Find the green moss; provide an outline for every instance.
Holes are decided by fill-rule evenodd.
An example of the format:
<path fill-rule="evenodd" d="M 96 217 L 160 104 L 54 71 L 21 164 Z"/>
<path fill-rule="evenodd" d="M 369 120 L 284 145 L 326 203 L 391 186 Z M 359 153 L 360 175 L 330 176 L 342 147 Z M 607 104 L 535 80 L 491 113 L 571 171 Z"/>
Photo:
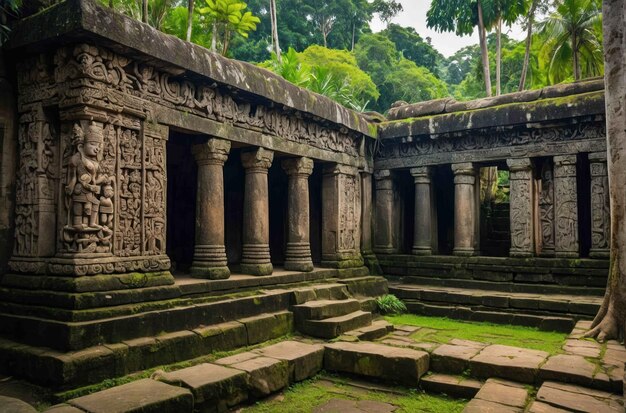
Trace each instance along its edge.
<path fill-rule="evenodd" d="M 364 400 L 376 401 L 391 404 L 397 407 L 396 413 L 428 412 L 433 413 L 450 413 L 461 412 L 465 405 L 465 401 L 438 396 L 429 395 L 422 392 L 399 387 L 389 388 L 389 392 L 365 390 L 350 385 L 342 380 L 329 377 L 325 375 L 321 375 L 316 378 L 293 385 L 284 392 L 284 399 L 276 399 L 260 402 L 253 406 L 243 408 L 241 412 L 252 413 L 308 413 L 332 399 L 340 399 L 353 401 Z"/>
<path fill-rule="evenodd" d="M 483 322 L 468 322 L 452 320 L 445 318 L 420 316 L 409 314 L 385 317 L 390 322 L 397 325 L 410 325 L 423 327 L 411 335 L 412 339 L 419 342 L 425 342 L 446 343 L 453 339 L 464 339 L 494 344 L 499 344 L 545 351 L 551 354 L 561 353 L 567 334 L 562 333 L 541 331 L 535 328 L 509 325 L 499 325 Z"/>
<path fill-rule="evenodd" d="M 378 137 L 378 125 L 373 123 L 368 123 L 368 134 L 373 138 L 377 139 Z"/>

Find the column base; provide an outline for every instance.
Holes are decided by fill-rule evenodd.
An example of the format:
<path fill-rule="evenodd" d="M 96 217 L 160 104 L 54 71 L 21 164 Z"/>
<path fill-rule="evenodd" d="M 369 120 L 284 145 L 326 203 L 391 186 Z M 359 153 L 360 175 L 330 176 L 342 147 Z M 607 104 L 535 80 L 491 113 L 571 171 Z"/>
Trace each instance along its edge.
<path fill-rule="evenodd" d="M 382 275 L 383 273 L 376 255 L 371 251 L 362 251 L 362 256 L 364 261 L 364 265 L 369 269 L 371 275 Z"/>
<path fill-rule="evenodd" d="M 240 263 L 240 269 L 243 274 L 246 274 L 258 276 L 268 275 L 272 274 L 273 270 L 273 265 L 270 263 L 259 264 L 249 263 Z"/>
<path fill-rule="evenodd" d="M 363 258 L 360 253 L 355 253 L 352 252 L 348 253 L 326 254 L 322 256 L 322 266 L 333 268 L 341 269 L 348 268 L 355 268 L 364 266 Z"/>
<path fill-rule="evenodd" d="M 598 258 L 603 259 L 610 258 L 610 250 L 608 249 L 595 249 L 591 248 L 589 253 L 589 257 L 592 258 Z"/>
<path fill-rule="evenodd" d="M 307 272 L 312 271 L 314 267 L 312 262 L 310 248 L 310 244 L 307 242 L 303 243 L 287 243 L 285 257 L 284 267 L 286 270 L 301 271 Z"/>
<path fill-rule="evenodd" d="M 477 251 L 475 249 L 471 248 L 454 248 L 453 251 L 453 255 L 458 256 L 473 256 L 478 255 Z"/>
<path fill-rule="evenodd" d="M 413 246 L 411 253 L 412 255 L 425 256 L 432 255 L 432 248 L 430 247 L 425 247 Z"/>
<path fill-rule="evenodd" d="M 397 252 L 397 251 L 395 248 L 391 247 L 374 247 L 374 252 L 378 254 L 393 254 Z"/>
<path fill-rule="evenodd" d="M 555 257 L 555 251 L 553 247 L 548 247 L 550 248 L 542 248 L 542 250 L 540 254 L 539 255 L 540 257 L 551 258 Z"/>
<path fill-rule="evenodd" d="M 554 257 L 559 258 L 579 258 L 579 254 L 578 252 L 568 251 L 562 251 L 558 252 L 555 252 Z"/>
<path fill-rule="evenodd" d="M 510 249 L 509 254 L 510 257 L 526 258 L 534 256 L 533 252 L 529 251 L 522 250 Z"/>
<path fill-rule="evenodd" d="M 202 263 L 196 263 L 194 262 L 191 267 L 190 271 L 190 275 L 194 278 L 208 279 L 215 280 L 228 279 L 230 276 L 230 269 L 226 266 L 217 267 L 207 266 Z"/>

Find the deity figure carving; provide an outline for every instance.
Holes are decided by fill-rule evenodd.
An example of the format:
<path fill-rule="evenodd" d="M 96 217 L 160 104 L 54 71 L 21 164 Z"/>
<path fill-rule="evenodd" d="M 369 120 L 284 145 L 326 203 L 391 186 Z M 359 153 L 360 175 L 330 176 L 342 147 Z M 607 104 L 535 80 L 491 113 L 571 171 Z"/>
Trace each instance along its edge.
<path fill-rule="evenodd" d="M 65 188 L 65 204 L 67 211 L 67 224 L 63 229 L 63 240 L 67 251 L 88 253 L 99 252 L 110 252 L 110 241 L 112 233 L 114 184 L 114 179 L 104 172 L 100 165 L 100 152 L 102 148 L 104 137 L 102 125 L 91 122 L 85 132 L 79 124 L 75 124 L 73 130 L 73 139 L 74 153 L 68 163 L 67 181 Z"/>

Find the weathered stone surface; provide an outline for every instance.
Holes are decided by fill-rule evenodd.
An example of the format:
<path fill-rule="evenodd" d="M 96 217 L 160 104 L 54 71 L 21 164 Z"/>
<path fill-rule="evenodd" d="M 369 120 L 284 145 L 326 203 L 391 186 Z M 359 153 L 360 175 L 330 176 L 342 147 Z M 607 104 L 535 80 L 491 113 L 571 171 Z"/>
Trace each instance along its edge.
<path fill-rule="evenodd" d="M 297 320 L 320 320 L 345 315 L 360 310 L 360 305 L 358 301 L 354 299 L 348 299 L 344 300 L 319 300 L 309 301 L 303 304 L 297 305 L 293 307 L 294 314 Z"/>
<path fill-rule="evenodd" d="M 34 407 L 27 403 L 21 400 L 12 397 L 2 396 L 0 394 L 0 408 L 2 412 L 9 413 L 35 413 L 38 411 Z"/>
<path fill-rule="evenodd" d="M 448 344 L 441 345 L 431 353 L 431 365 L 433 371 L 445 373 L 460 374 L 469 367 L 469 361 L 481 351 L 487 345 L 482 343 L 473 342 L 465 340 L 455 340 Z"/>
<path fill-rule="evenodd" d="M 459 376 L 455 376 L 435 373 L 433 374 L 427 375 L 421 378 L 421 387 L 430 393 L 440 393 L 455 397 L 469 399 L 473 398 L 476 395 L 483 385 L 483 383 L 479 381 Z"/>
<path fill-rule="evenodd" d="M 325 320 L 304 320 L 299 324 L 298 329 L 303 333 L 311 336 L 323 338 L 334 338 L 346 332 L 371 324 L 372 317 L 371 313 L 359 310 L 346 315 L 324 319 Z"/>
<path fill-rule="evenodd" d="M 240 323 L 244 324 L 246 328 L 249 345 L 260 343 L 289 333 L 293 330 L 293 313 L 285 310 L 284 312 L 272 314 L 264 314 L 257 316 L 239 320 Z"/>
<path fill-rule="evenodd" d="M 552 380 L 564 382 L 568 382 L 587 386 L 591 386 L 596 368 L 595 364 L 589 361 L 582 356 L 576 355 L 572 355 L 558 354 L 550 357 L 544 365 L 542 365 L 539 371 L 539 378 L 544 381 Z"/>
<path fill-rule="evenodd" d="M 202 408 L 210 406 L 219 406 L 217 411 L 222 411 L 243 401 L 247 398 L 247 376 L 244 371 L 213 364 L 208 364 L 204 363 L 191 367 L 175 371 L 162 374 L 159 378 L 160 381 L 170 384 L 187 388 L 191 391 L 194 397 L 194 408 Z"/>
<path fill-rule="evenodd" d="M 601 344 L 594 341 L 583 340 L 575 339 L 568 339 L 563 347 L 563 349 L 566 353 L 585 357 L 589 357 L 596 358 L 600 356 L 601 350 Z"/>
<path fill-rule="evenodd" d="M 528 396 L 528 391 L 522 384 L 496 379 L 488 379 L 485 383 L 475 397 L 475 399 L 478 399 L 522 409 L 525 407 Z"/>
<path fill-rule="evenodd" d="M 533 401 L 530 405 L 528 409 L 528 413 L 566 413 L 571 411 L 569 410 L 564 410 L 539 401 Z"/>
<path fill-rule="evenodd" d="M 326 345 L 326 351 L 324 361 L 325 370 L 350 373 L 377 378 L 388 381 L 396 382 L 410 386 L 416 386 L 420 378 L 428 369 L 429 358 L 428 353 L 410 349 L 393 347 L 371 343 L 353 343 L 339 342 Z"/>
<path fill-rule="evenodd" d="M 390 413 L 395 411 L 397 407 L 388 403 L 374 401 L 364 400 L 331 399 L 331 400 L 317 407 L 312 410 L 313 413 Z"/>
<path fill-rule="evenodd" d="M 533 383 L 539 370 L 539 366 L 546 360 L 549 354 L 543 351 L 524 349 L 509 346 L 499 345 L 491 345 L 482 350 L 481 352 L 470 360 L 470 368 L 474 376 L 487 378 L 492 377 L 497 377 L 515 380 L 519 382 L 528 383 Z"/>
<path fill-rule="evenodd" d="M 193 408 L 193 396 L 189 390 L 148 379 L 144 379 L 115 387 L 85 396 L 70 400 L 69 404 L 90 413 L 147 413 L 151 412 L 160 413 L 166 411 L 191 412 Z"/>
<path fill-rule="evenodd" d="M 232 368 L 245 371 L 249 374 L 249 380 L 250 394 L 255 397 L 264 397 L 289 385 L 289 366 L 287 361 L 261 356 L 230 364 Z"/>
<path fill-rule="evenodd" d="M 488 401 L 479 399 L 473 399 L 464 407 L 463 413 L 521 413 L 524 411 L 518 408 Z"/>
<path fill-rule="evenodd" d="M 384 320 L 377 320 L 372 322 L 372 325 L 360 328 L 346 332 L 345 334 L 349 336 L 353 336 L 357 338 L 362 341 L 372 341 L 376 339 L 380 338 L 386 335 L 393 330 L 393 325 L 388 322 Z"/>
<path fill-rule="evenodd" d="M 84 411 L 75 407 L 71 406 L 67 404 L 60 404 L 52 406 L 51 407 L 43 411 L 46 413 L 84 413 Z"/>
<path fill-rule="evenodd" d="M 593 390 L 578 386 L 558 383 L 547 381 L 540 388 L 537 394 L 537 400 L 562 409 L 587 412 L 624 412 L 623 402 L 620 397 L 604 392 Z"/>
<path fill-rule="evenodd" d="M 324 348 L 322 345 L 314 344 L 309 344 L 293 341 L 285 341 L 270 346 L 259 349 L 258 353 L 264 356 L 287 361 L 289 365 L 290 377 L 290 381 L 301 381 L 313 376 L 321 370 L 323 366 Z"/>

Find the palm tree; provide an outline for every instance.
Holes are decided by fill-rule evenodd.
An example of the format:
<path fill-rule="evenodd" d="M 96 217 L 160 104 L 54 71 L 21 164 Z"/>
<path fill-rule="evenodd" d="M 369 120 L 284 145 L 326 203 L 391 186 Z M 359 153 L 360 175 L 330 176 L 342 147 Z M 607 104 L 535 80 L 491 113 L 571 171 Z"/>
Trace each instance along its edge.
<path fill-rule="evenodd" d="M 518 91 L 524 90 L 527 76 L 530 57 L 530 51 L 532 39 L 534 19 L 539 0 L 530 0 L 531 2 L 526 19 L 526 29 L 527 33 L 525 43 L 525 52 Z"/>
<path fill-rule="evenodd" d="M 273 48 L 277 58 L 278 62 L 281 62 L 281 54 L 278 36 L 277 22 L 276 1 L 274 0 L 270 0 L 270 16 L 271 22 L 272 42 Z"/>
<path fill-rule="evenodd" d="M 540 29 L 550 40 L 546 46 L 550 48 L 550 73 L 555 73 L 555 79 L 563 79 L 563 71 L 567 62 L 571 62 L 574 79 L 579 80 L 583 76 L 593 76 L 601 73 L 603 64 L 602 49 L 598 28 L 601 23 L 601 11 L 598 6 L 597 0 L 561 0 L 556 3 L 556 10 L 540 23 Z"/>

